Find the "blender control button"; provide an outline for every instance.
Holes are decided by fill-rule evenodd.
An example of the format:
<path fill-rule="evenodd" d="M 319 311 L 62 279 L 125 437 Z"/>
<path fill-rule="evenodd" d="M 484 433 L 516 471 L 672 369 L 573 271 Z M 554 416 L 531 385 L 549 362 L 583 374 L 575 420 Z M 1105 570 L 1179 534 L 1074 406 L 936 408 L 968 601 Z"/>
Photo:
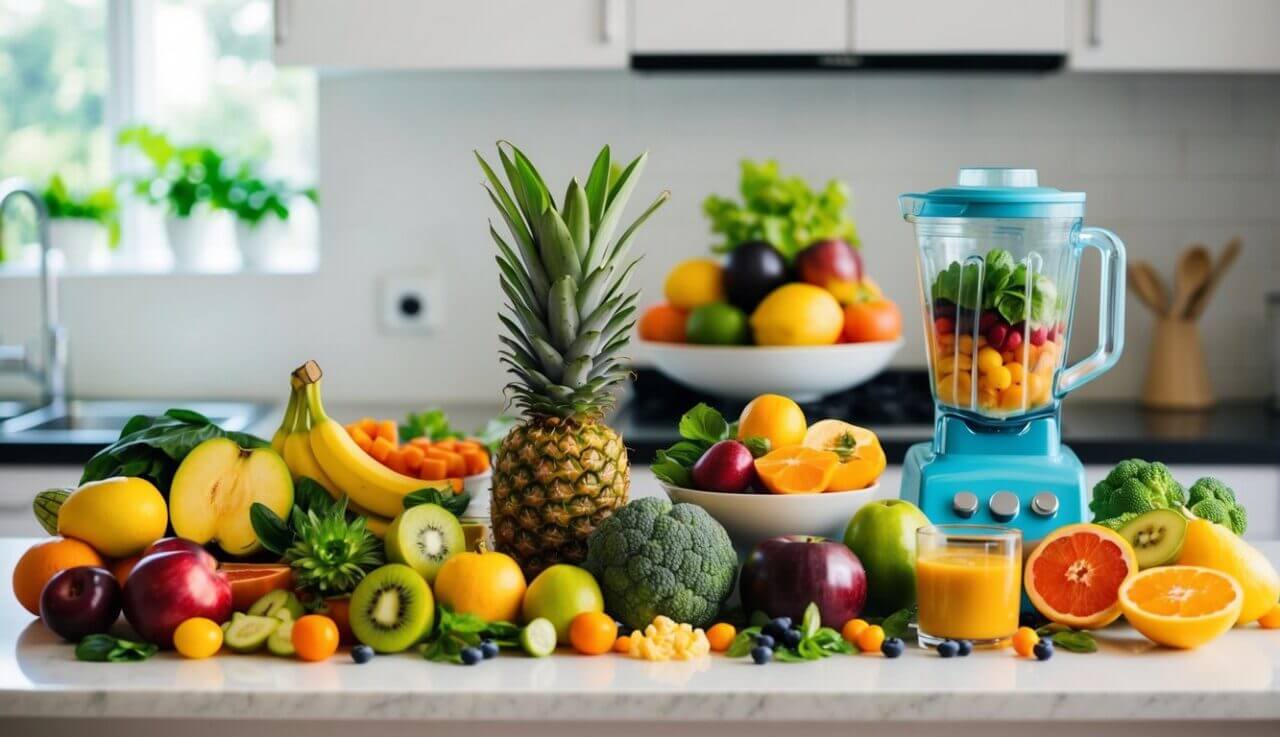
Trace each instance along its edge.
<path fill-rule="evenodd" d="M 1059 500 L 1052 492 L 1040 492 L 1033 497 L 1031 504 L 1031 509 L 1033 513 L 1045 517 L 1051 517 L 1055 515 L 1059 508 Z"/>
<path fill-rule="evenodd" d="M 1014 519 L 1019 513 L 1020 501 L 1016 494 L 1010 491 L 999 491 L 992 495 L 988 502 L 989 509 L 993 517 L 999 522 L 1008 522 Z"/>
<path fill-rule="evenodd" d="M 979 501 L 976 495 L 971 492 L 959 492 L 953 498 L 953 511 L 958 515 L 965 518 L 971 517 L 977 512 L 979 505 Z"/>

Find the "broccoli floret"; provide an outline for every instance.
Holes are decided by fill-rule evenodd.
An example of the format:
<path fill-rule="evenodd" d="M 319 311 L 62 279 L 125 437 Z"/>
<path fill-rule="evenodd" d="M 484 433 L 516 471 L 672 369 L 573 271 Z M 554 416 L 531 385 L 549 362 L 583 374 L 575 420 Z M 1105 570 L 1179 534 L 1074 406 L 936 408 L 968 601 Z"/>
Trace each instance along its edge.
<path fill-rule="evenodd" d="M 1185 502 L 1185 492 L 1164 464 L 1157 462 L 1152 463 L 1139 459 L 1121 461 L 1101 482 L 1094 486 L 1090 508 L 1094 516 L 1092 521 L 1097 522 L 1113 519 L 1127 513 L 1138 514 L 1156 509 L 1172 508 L 1179 509 Z"/>
<path fill-rule="evenodd" d="M 600 524 L 588 540 L 588 552 L 584 567 L 594 575 L 601 586 L 608 613 L 635 630 L 647 626 L 658 614 L 697 627 L 711 623 L 732 590 L 737 575 L 737 558 L 726 530 L 702 508 L 691 504 L 672 504 L 667 498 L 647 497 L 629 503 Z"/>
<path fill-rule="evenodd" d="M 1118 531 L 1122 527 L 1130 521 L 1139 516 L 1139 513 L 1133 512 L 1127 512 L 1116 517 L 1100 521 L 1097 523 L 1114 531 Z"/>
<path fill-rule="evenodd" d="M 1217 478 L 1205 477 L 1196 481 L 1189 490 L 1187 503 L 1191 512 L 1198 517 L 1227 527 L 1238 535 L 1242 535 L 1247 527 L 1247 511 L 1237 501 L 1233 490 Z"/>

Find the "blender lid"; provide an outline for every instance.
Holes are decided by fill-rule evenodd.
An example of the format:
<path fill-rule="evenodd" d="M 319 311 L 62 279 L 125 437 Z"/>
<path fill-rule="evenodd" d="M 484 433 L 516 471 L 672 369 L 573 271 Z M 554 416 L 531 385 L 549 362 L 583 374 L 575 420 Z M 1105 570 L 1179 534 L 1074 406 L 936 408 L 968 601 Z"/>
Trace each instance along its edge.
<path fill-rule="evenodd" d="M 911 193 L 900 195 L 899 200 L 903 216 L 909 220 L 921 218 L 1082 218 L 1084 214 L 1085 192 L 1065 192 L 1055 188 L 1038 186 L 1037 170 L 1024 168 L 983 167 L 960 169 L 957 186 L 936 189 L 925 193 Z"/>

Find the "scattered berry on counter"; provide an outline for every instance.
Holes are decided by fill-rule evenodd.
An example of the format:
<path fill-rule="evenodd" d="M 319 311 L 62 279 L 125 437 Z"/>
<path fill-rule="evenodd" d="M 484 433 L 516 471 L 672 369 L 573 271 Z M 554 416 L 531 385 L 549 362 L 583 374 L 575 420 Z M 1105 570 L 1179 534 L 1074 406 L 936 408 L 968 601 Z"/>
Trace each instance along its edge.
<path fill-rule="evenodd" d="M 945 658 L 951 658 L 957 655 L 959 651 L 959 644 L 953 640 L 945 640 L 937 646 L 937 652 L 940 657 Z"/>
<path fill-rule="evenodd" d="M 478 663 L 483 659 L 483 655 L 480 649 L 475 647 L 465 647 L 460 652 L 460 656 L 462 664 L 467 665 L 474 665 Z"/>
<path fill-rule="evenodd" d="M 1033 653 L 1037 660 L 1044 661 L 1050 659 L 1054 653 L 1054 647 L 1052 641 L 1047 639 L 1042 639 L 1033 646 Z"/>
<path fill-rule="evenodd" d="M 1033 648 L 1040 640 L 1039 636 L 1033 628 L 1023 626 L 1019 628 L 1015 633 L 1012 639 L 1013 646 L 1017 654 L 1023 657 L 1031 657 L 1033 654 Z"/>
<path fill-rule="evenodd" d="M 881 651 L 881 647 L 885 639 L 885 633 L 881 626 L 877 625 L 870 625 L 859 634 L 855 643 L 859 650 L 864 653 L 876 653 Z"/>
<path fill-rule="evenodd" d="M 632 635 L 628 634 L 629 635 L 619 635 L 614 643 L 613 650 L 615 653 L 624 654 L 629 654 L 631 649 Z"/>
<path fill-rule="evenodd" d="M 374 658 L 375 654 L 374 650 L 370 647 L 366 645 L 356 645 L 351 650 L 351 656 L 353 661 L 358 664 L 364 664 L 369 662 Z"/>
<path fill-rule="evenodd" d="M 973 650 L 973 645 L 971 641 L 962 639 L 957 641 L 958 649 L 957 654 L 961 657 L 965 657 L 971 654 Z"/>
<path fill-rule="evenodd" d="M 800 631 L 794 628 L 791 628 L 784 631 L 781 638 L 782 644 L 787 647 L 793 648 L 798 646 L 802 638 Z"/>
<path fill-rule="evenodd" d="M 849 643 L 856 645 L 858 635 L 865 629 L 870 626 L 868 622 L 860 618 L 856 618 L 850 620 L 844 624 L 841 631 L 842 637 Z"/>
<path fill-rule="evenodd" d="M 761 633 L 760 635 L 756 636 L 755 641 L 757 646 L 771 649 L 776 646 L 776 641 L 774 637 L 768 634 Z"/>
<path fill-rule="evenodd" d="M 737 634 L 736 628 L 732 624 L 721 622 L 713 625 L 705 632 L 712 651 L 719 652 L 723 652 L 727 650 L 733 641 Z"/>
<path fill-rule="evenodd" d="M 483 659 L 492 659 L 498 655 L 500 649 L 497 643 L 487 639 L 481 642 L 480 649 Z"/>
<path fill-rule="evenodd" d="M 762 645 L 758 645 L 751 650 L 751 656 L 754 662 L 758 665 L 764 665 L 770 662 L 773 657 L 773 649 Z"/>
<path fill-rule="evenodd" d="M 896 658 L 902 655 L 905 649 L 905 645 L 902 639 L 895 637 L 885 640 L 881 646 L 881 653 L 888 658 Z"/>

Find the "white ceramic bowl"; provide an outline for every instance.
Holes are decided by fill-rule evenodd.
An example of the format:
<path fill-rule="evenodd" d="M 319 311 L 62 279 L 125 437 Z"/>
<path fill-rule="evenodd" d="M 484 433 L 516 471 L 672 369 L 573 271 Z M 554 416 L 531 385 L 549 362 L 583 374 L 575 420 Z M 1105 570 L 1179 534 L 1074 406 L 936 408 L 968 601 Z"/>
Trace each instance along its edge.
<path fill-rule="evenodd" d="M 781 394 L 802 402 L 850 389 L 871 379 L 886 368 L 903 343 L 900 338 L 892 341 L 792 347 L 770 346 L 716 346 L 638 341 L 644 358 L 665 375 L 686 386 L 717 396 L 738 399 L 750 399 L 764 393 Z"/>
<path fill-rule="evenodd" d="M 464 477 L 463 482 L 465 491 L 470 494 L 471 499 L 463 516 L 484 519 L 490 516 L 491 485 L 492 473 L 491 469 L 482 473 Z"/>
<path fill-rule="evenodd" d="M 851 518 L 866 503 L 878 497 L 880 487 L 878 483 L 861 490 L 812 494 L 726 493 L 686 489 L 659 482 L 673 503 L 691 503 L 700 506 L 725 527 L 737 549 L 744 553 L 768 537 L 793 534 L 814 535 L 841 540 Z"/>

